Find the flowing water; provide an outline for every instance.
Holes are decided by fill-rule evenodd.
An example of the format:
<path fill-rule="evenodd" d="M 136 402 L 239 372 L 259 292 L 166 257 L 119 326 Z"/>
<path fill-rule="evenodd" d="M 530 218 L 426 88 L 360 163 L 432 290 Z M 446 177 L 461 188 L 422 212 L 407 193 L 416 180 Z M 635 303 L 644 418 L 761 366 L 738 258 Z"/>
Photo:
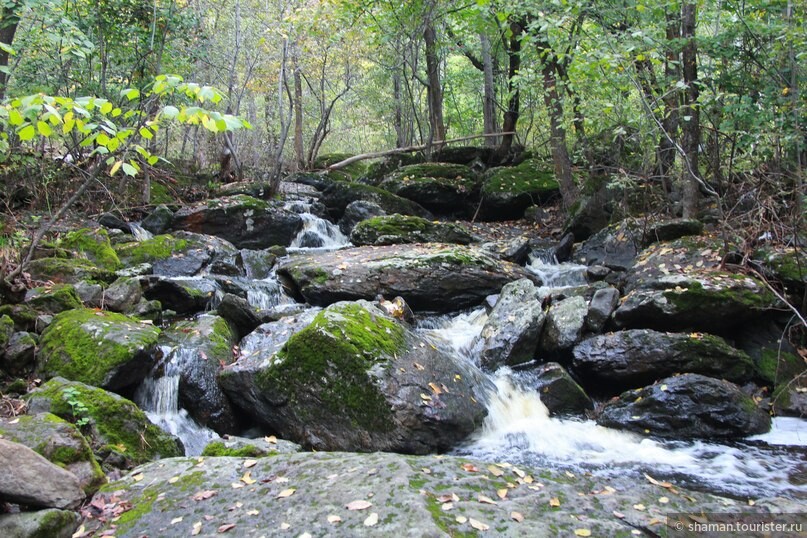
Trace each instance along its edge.
<path fill-rule="evenodd" d="M 179 404 L 179 391 L 180 375 L 185 364 L 194 360 L 197 352 L 193 349 L 162 346 L 164 361 L 158 364 L 137 390 L 134 400 L 147 415 L 151 421 L 165 431 L 178 437 L 183 443 L 186 455 L 191 456 L 199 455 L 207 444 L 219 438 L 215 432 L 196 423 Z"/>
<path fill-rule="evenodd" d="M 348 239 L 336 225 L 311 213 L 311 205 L 304 202 L 295 201 L 285 204 L 288 210 L 298 213 L 303 221 L 303 227 L 291 243 L 288 249 L 292 251 L 297 250 L 332 250 L 344 247 L 350 244 Z"/>

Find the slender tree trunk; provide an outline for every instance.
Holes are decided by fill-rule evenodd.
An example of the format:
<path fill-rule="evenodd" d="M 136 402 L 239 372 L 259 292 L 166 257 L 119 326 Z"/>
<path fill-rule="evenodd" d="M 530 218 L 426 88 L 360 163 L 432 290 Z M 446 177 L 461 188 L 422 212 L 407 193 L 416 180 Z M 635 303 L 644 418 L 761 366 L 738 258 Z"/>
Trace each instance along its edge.
<path fill-rule="evenodd" d="M 498 132 L 498 126 L 496 110 L 495 82 L 494 71 L 494 64 L 491 52 L 491 46 L 490 41 L 486 34 L 482 33 L 480 37 L 481 53 L 483 66 L 484 84 L 483 121 L 484 129 L 483 134 L 491 134 Z M 495 147 L 498 143 L 497 137 L 489 137 L 485 139 L 485 145 Z"/>
<path fill-rule="evenodd" d="M 698 163 L 700 139 L 700 129 L 698 99 L 697 45 L 695 39 L 695 33 L 697 18 L 696 4 L 686 1 L 682 4 L 681 11 L 682 29 L 681 36 L 684 41 L 682 52 L 683 78 L 686 89 L 684 93 L 684 119 L 682 132 L 683 136 L 682 145 L 686 160 L 683 172 L 683 218 L 696 218 L 698 213 L 699 187 L 698 179 L 700 178 Z"/>
<path fill-rule="evenodd" d="M 394 69 L 392 78 L 393 86 L 394 108 L 394 127 L 396 135 L 396 148 L 400 148 L 405 146 L 407 142 L 405 136 L 403 126 L 403 104 L 401 84 L 401 76 L 397 66 Z"/>
<path fill-rule="evenodd" d="M 294 91 L 294 101 L 293 105 L 294 111 L 294 141 L 295 165 L 296 169 L 304 169 L 305 165 L 303 131 L 302 96 L 302 78 L 300 69 L 295 56 L 294 60 L 295 62 L 293 75 Z"/>
<path fill-rule="evenodd" d="M 427 91 L 430 121 L 430 141 L 442 141 L 446 139 L 446 131 L 443 114 L 443 96 L 441 84 L 439 58 L 437 48 L 437 41 L 432 14 L 428 14 L 424 30 L 425 54 L 427 69 Z"/>
<path fill-rule="evenodd" d="M 496 160 L 500 161 L 504 160 L 511 150 L 515 136 L 515 132 L 520 112 L 520 91 L 516 80 L 521 64 L 521 39 L 524 27 L 523 21 L 517 20 L 511 22 L 510 27 L 511 33 L 507 49 L 508 59 L 508 76 L 507 74 L 509 96 L 507 109 L 504 114 L 502 131 L 510 134 L 503 135 L 499 147 L 496 151 Z"/>
<path fill-rule="evenodd" d="M 563 206 L 568 209 L 576 202 L 579 196 L 579 190 L 573 179 L 570 159 L 567 147 L 566 133 L 563 123 L 563 105 L 557 87 L 557 78 L 556 59 L 547 46 L 543 50 L 544 60 L 542 70 L 544 86 L 544 101 L 550 118 L 550 144 L 556 178 L 559 182 Z"/>
<path fill-rule="evenodd" d="M 668 11 L 666 15 L 666 32 L 665 85 L 667 89 L 664 99 L 664 116 L 661 123 L 663 131 L 660 135 L 656 153 L 656 173 L 660 178 L 665 192 L 671 192 L 672 188 L 670 174 L 675 162 L 677 152 L 676 141 L 678 137 L 680 92 L 673 90 L 675 83 L 681 79 L 681 74 L 678 47 L 673 44 L 680 39 L 680 26 L 681 20 L 679 11 Z"/>
<path fill-rule="evenodd" d="M 0 9 L 0 43 L 10 46 L 12 45 L 19 23 L 18 5 L 13 6 Z M 0 71 L 0 99 L 5 98 L 9 76 L 6 72 Z M 7 51 L 0 49 L 0 67 L 7 68 L 9 61 L 9 54 Z"/>

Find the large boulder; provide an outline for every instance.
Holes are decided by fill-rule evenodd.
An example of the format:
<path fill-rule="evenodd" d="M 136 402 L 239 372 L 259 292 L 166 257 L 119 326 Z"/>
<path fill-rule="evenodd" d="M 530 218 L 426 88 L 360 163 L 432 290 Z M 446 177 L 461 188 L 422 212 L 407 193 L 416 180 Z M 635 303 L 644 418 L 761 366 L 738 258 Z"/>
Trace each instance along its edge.
<path fill-rule="evenodd" d="M 547 408 L 551 416 L 581 415 L 594 409 L 593 401 L 560 363 L 550 362 L 541 365 L 534 371 L 534 380 L 530 385 L 539 393 L 541 401 Z"/>
<path fill-rule="evenodd" d="M 282 437 L 319 450 L 394 451 L 408 453 L 423 453 L 448 450 L 477 428 L 486 414 L 484 399 L 489 383 L 478 370 L 428 345 L 418 336 L 369 302 L 340 302 L 321 311 L 308 326 L 291 336 L 265 367 L 256 371 L 248 386 L 233 386 L 227 379 L 228 369 L 221 373 L 222 383 L 234 398 L 237 394 L 257 397 L 255 401 L 243 402 L 239 405 Z"/>
<path fill-rule="evenodd" d="M 437 163 L 432 162 L 405 166 L 390 174 L 379 186 L 397 195 L 415 202 L 436 214 L 443 215 L 460 215 L 469 214 L 473 207 L 471 201 L 478 197 L 479 181 L 475 174 L 469 167 L 459 164 Z"/>
<path fill-rule="evenodd" d="M 602 229 L 584 241 L 574 252 L 573 257 L 576 262 L 586 265 L 601 265 L 617 271 L 624 271 L 632 267 L 638 254 L 642 248 L 645 230 L 641 222 L 634 219 L 627 219 Z"/>
<path fill-rule="evenodd" d="M 67 470 L 77 477 L 84 492 L 90 496 L 106 482 L 106 478 L 97 461 L 86 439 L 75 425 L 55 415 L 48 413 L 20 415 L 13 420 L 0 418 L 0 437 L 27 446 L 53 463 Z"/>
<path fill-rule="evenodd" d="M 118 395 L 78 382 L 72 382 L 62 378 L 54 378 L 26 396 L 30 413 L 51 413 L 64 419 L 85 422 L 83 428 L 97 457 L 105 467 L 126 468 L 155 459 L 183 455 L 183 448 L 179 440 L 155 426 L 133 402 Z"/>
<path fill-rule="evenodd" d="M 76 509 L 85 497 L 78 480 L 73 474 L 54 464 L 24 445 L 6 440 L 0 438 L 0 469 L 3 479 L 0 483 L 0 500 L 35 507 L 66 509 Z"/>
<path fill-rule="evenodd" d="M 78 513 L 70 510 L 46 509 L 32 512 L 24 512 L 0 514 L 0 536 L 7 538 L 37 538 L 41 537 L 54 538 L 71 538 L 79 524 L 81 517 Z"/>
<path fill-rule="evenodd" d="M 732 347 L 719 337 L 702 333 L 665 333 L 644 329 L 635 329 L 595 336 L 581 342 L 573 350 L 573 364 L 575 372 L 589 384 L 596 386 L 599 392 L 614 394 L 631 387 L 643 386 L 670 375 L 688 372 L 723 378 L 736 383 L 743 383 L 758 377 L 753 361 L 747 354 Z"/>
<path fill-rule="evenodd" d="M 158 300 L 164 309 L 169 309 L 179 314 L 193 314 L 213 308 L 217 300 L 216 293 L 220 289 L 215 281 L 204 278 L 166 278 L 166 277 L 153 276 L 141 277 L 141 283 L 143 287 L 143 296 L 149 300 Z"/>
<path fill-rule="evenodd" d="M 220 434 L 236 432 L 238 422 L 235 410 L 218 383 L 217 376 L 222 367 L 234 361 L 233 347 L 236 343 L 236 335 L 225 319 L 215 315 L 205 314 L 192 321 L 179 321 L 164 331 L 161 340 L 171 344 L 172 348 L 166 361 L 179 371 L 179 398 L 183 408 L 200 424 L 208 427 Z"/>
<path fill-rule="evenodd" d="M 498 301 L 490 313 L 475 345 L 479 350 L 480 363 L 483 370 L 494 371 L 504 365 L 518 365 L 534 359 L 545 318 L 541 299 L 534 283 L 526 278 L 506 284 L 502 289 Z"/>
<path fill-rule="evenodd" d="M 550 200 L 559 196 L 559 185 L 552 171 L 547 169 L 545 165 L 533 160 L 527 160 L 517 166 L 496 168 L 489 170 L 482 184 L 481 190 L 482 202 L 480 213 L 481 217 L 490 220 L 511 220 L 521 218 L 527 208 L 532 205 Z"/>
<path fill-rule="evenodd" d="M 698 237 L 654 244 L 643 251 L 627 276 L 623 301 L 614 314 L 614 323 L 623 328 L 648 328 L 667 331 L 692 330 L 721 334 L 730 332 L 733 327 L 764 315 L 766 311 L 775 308 L 778 303 L 776 298 L 760 280 L 747 275 L 728 272 L 722 268 L 721 243 L 712 239 Z"/>
<path fill-rule="evenodd" d="M 135 241 L 116 245 L 116 249 L 121 259 L 129 265 L 148 263 L 152 265 L 152 274 L 167 277 L 191 277 L 216 265 L 233 265 L 239 251 L 227 240 L 211 235 L 206 235 L 180 231 L 173 234 L 164 234 L 140 241 Z M 239 267 L 234 267 L 234 274 L 240 274 Z"/>
<path fill-rule="evenodd" d="M 671 438 L 735 438 L 764 433 L 770 429 L 771 420 L 769 414 L 763 410 L 735 384 L 697 374 L 684 374 L 661 380 L 653 385 L 623 393 L 620 397 L 609 402 L 604 406 L 596 420 L 600 425 Z"/>
<path fill-rule="evenodd" d="M 28 332 L 20 331 L 12 334 L 8 341 L 4 353 L 0 344 L 0 367 L 8 373 L 17 376 L 22 376 L 31 372 L 34 367 L 37 348 L 37 335 Z"/>
<path fill-rule="evenodd" d="M 62 238 L 59 246 L 67 249 L 76 254 L 77 257 L 85 259 L 97 267 L 107 270 L 113 271 L 118 269 L 122 266 L 121 262 L 112 247 L 110 241 L 109 236 L 106 230 L 101 228 L 97 229 L 83 228 L 68 233 Z"/>
<path fill-rule="evenodd" d="M 86 259 L 75 258 L 46 257 L 31 260 L 26 269 L 32 280 L 45 282 L 50 281 L 57 283 L 67 283 L 74 284 L 83 280 L 90 280 L 102 282 L 113 282 L 116 277 L 113 271 L 98 267 Z"/>
<path fill-rule="evenodd" d="M 25 302 L 38 311 L 53 314 L 81 307 L 82 303 L 74 286 L 69 284 L 54 284 L 52 285 L 39 287 L 28 290 L 25 295 Z"/>
<path fill-rule="evenodd" d="M 357 246 L 372 245 L 384 245 L 431 242 L 461 244 L 466 245 L 471 243 L 473 238 L 466 228 L 456 224 L 431 221 L 419 217 L 394 214 L 394 215 L 374 217 L 360 222 L 354 227 L 350 237 L 351 243 Z"/>
<path fill-rule="evenodd" d="M 156 361 L 156 345 L 160 330 L 154 326 L 120 314 L 90 309 L 76 309 L 58 314 L 42 334 L 37 362 L 37 371 L 46 378 L 59 376 L 112 390 L 119 390 L 139 384 Z"/>
<path fill-rule="evenodd" d="M 389 214 L 397 213 L 399 214 L 419 216 L 424 218 L 431 219 L 432 215 L 429 211 L 417 203 L 394 194 L 384 189 L 358 183 L 346 183 L 336 182 L 329 185 L 323 192 L 320 200 L 327 208 L 329 214 L 333 221 L 339 221 L 345 212 L 348 205 L 358 200 L 372 202 L 376 204 Z"/>
<path fill-rule="evenodd" d="M 183 230 L 216 236 L 227 240 L 238 248 L 262 249 L 277 245 L 289 245 L 303 226 L 303 221 L 299 215 L 284 208 L 281 203 L 268 202 L 244 195 L 208 200 L 205 205 L 184 208 L 175 213 L 171 228 L 175 230 Z"/>
<path fill-rule="evenodd" d="M 470 247 L 435 244 L 420 244 L 404 248 L 396 246 L 362 247 L 327 253 L 292 257 L 278 266 L 278 275 L 286 279 L 293 292 L 312 304 L 324 306 L 340 300 L 373 299 L 380 293 L 387 297 L 401 296 L 414 310 L 453 311 L 479 304 L 490 294 L 498 293 L 506 283 L 523 278 L 537 279 L 522 267 L 507 262 L 496 260 L 476 249 Z"/>
<path fill-rule="evenodd" d="M 572 296 L 557 302 L 553 303 L 547 314 L 546 320 L 540 342 L 539 350 L 550 355 L 566 355 L 581 338 L 585 327 L 585 321 L 588 310 L 587 304 L 584 298 L 580 296 Z"/>
<path fill-rule="evenodd" d="M 341 217 L 338 222 L 339 229 L 345 236 L 349 236 L 356 225 L 361 221 L 375 217 L 386 215 L 388 213 L 374 202 L 362 200 L 358 200 L 347 205 Z"/>

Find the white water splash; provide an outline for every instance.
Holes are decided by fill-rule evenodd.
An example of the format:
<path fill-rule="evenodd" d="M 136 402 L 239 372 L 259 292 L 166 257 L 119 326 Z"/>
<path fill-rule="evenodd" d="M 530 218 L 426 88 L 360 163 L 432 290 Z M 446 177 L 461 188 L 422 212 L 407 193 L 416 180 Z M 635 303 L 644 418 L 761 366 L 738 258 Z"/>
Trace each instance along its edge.
<path fill-rule="evenodd" d="M 286 209 L 298 213 L 303 221 L 303 227 L 288 247 L 289 250 L 333 250 L 349 245 L 349 240 L 336 225 L 311 213 L 311 205 L 304 202 L 294 201 L 286 204 Z"/>
<path fill-rule="evenodd" d="M 547 262 L 541 258 L 535 257 L 527 264 L 526 268 L 540 278 L 544 288 L 553 289 L 582 286 L 587 283 L 586 277 L 587 267 L 583 265 L 568 263 L 563 263 L 559 264 Z"/>
<path fill-rule="evenodd" d="M 130 230 L 136 241 L 141 242 L 153 238 L 153 234 L 136 223 L 129 223 Z"/>

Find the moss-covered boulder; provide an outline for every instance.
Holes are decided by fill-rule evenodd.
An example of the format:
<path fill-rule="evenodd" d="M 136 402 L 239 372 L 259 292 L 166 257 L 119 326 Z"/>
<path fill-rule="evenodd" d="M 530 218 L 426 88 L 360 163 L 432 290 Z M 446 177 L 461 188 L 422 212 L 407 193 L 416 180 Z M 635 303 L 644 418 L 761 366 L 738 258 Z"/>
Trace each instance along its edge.
<path fill-rule="evenodd" d="M 527 160 L 516 166 L 495 168 L 488 171 L 481 186 L 481 200 L 480 217 L 490 220 L 511 220 L 521 218 L 525 210 L 532 205 L 545 202 L 559 196 L 559 185 L 551 169 L 544 163 L 533 160 Z"/>
<path fill-rule="evenodd" d="M 183 449 L 179 440 L 155 426 L 133 402 L 116 394 L 81 383 L 55 377 L 27 395 L 29 410 L 35 413 L 51 413 L 67 420 L 77 420 L 86 419 L 86 424 L 83 428 L 94 452 L 104 466 L 126 468 L 159 458 L 183 455 Z"/>
<path fill-rule="evenodd" d="M 421 338 L 373 304 L 361 301 L 356 303 L 339 302 L 320 312 L 308 326 L 291 336 L 282 348 L 250 378 L 230 374 L 226 368 L 220 379 L 231 397 L 242 408 L 282 437 L 319 450 L 392 451 L 410 453 L 423 453 L 448 450 L 478 427 L 487 412 L 483 404 L 488 381 L 472 366 L 427 345 Z"/>
<path fill-rule="evenodd" d="M 15 330 L 15 325 L 13 319 L 7 315 L 4 314 L 0 316 L 0 356 L 7 345 L 11 337 Z"/>
<path fill-rule="evenodd" d="M 354 227 L 350 237 L 351 242 L 356 246 L 373 245 L 382 245 L 431 242 L 462 244 L 466 245 L 472 242 L 473 238 L 466 228 L 455 224 L 431 221 L 419 217 L 394 214 L 385 216 L 378 216 L 360 222 Z"/>
<path fill-rule="evenodd" d="M 75 425 L 51 413 L 18 415 L 14 420 L 0 418 L 0 437 L 27 446 L 53 463 L 71 472 L 77 477 L 84 492 L 90 496 L 107 481 L 86 439 Z"/>
<path fill-rule="evenodd" d="M 313 305 L 325 306 L 340 300 L 373 299 L 380 293 L 387 297 L 401 296 L 413 310 L 454 311 L 480 304 L 487 296 L 499 292 L 506 283 L 523 277 L 536 281 L 537 277 L 521 267 L 511 263 L 495 259 L 481 250 L 465 246 L 432 243 L 407 246 L 360 247 L 333 252 L 302 255 L 293 257 L 280 264 L 277 273 L 286 280 L 291 290 Z"/>
<path fill-rule="evenodd" d="M 31 512 L 24 512 L 0 514 L 0 535 L 9 538 L 71 538 L 79 525 L 81 517 L 78 513 L 70 510 L 47 509 Z"/>
<path fill-rule="evenodd" d="M 180 254 L 193 247 L 193 245 L 189 245 L 188 239 L 180 239 L 168 234 L 163 234 L 141 241 L 133 241 L 115 245 L 116 251 L 120 259 L 127 265 L 135 265 L 145 263 L 153 263 L 171 258 L 175 253 Z"/>
<path fill-rule="evenodd" d="M 269 202 L 245 195 L 238 195 L 208 200 L 205 204 L 183 208 L 175 213 L 171 228 L 220 237 L 230 242 L 238 248 L 264 249 L 276 245 L 288 246 L 303 226 L 303 221 L 299 215 L 284 208 L 281 202 Z"/>
<path fill-rule="evenodd" d="M 678 373 L 697 373 L 725 379 L 740 384 L 760 378 L 751 358 L 745 353 L 732 347 L 720 337 L 702 333 L 669 333 L 643 329 L 636 329 L 594 336 L 583 341 L 574 348 L 573 370 L 589 385 L 602 394 L 614 395 L 626 389 L 650 384 L 659 379 Z"/>
<path fill-rule="evenodd" d="M 728 335 L 733 327 L 753 319 L 763 317 L 765 313 L 777 307 L 778 301 L 765 285 L 756 278 L 740 273 L 731 273 L 722 268 L 721 241 L 706 237 L 694 237 L 654 244 L 642 251 L 633 267 L 627 274 L 624 297 L 621 304 L 614 313 L 614 321 L 618 326 L 626 328 L 648 328 L 664 331 L 693 330 Z"/>
<path fill-rule="evenodd" d="M 366 162 L 362 160 L 350 164 L 330 174 L 344 175 L 344 179 L 348 181 L 354 181 L 365 175 L 367 171 L 367 166 Z M 353 156 L 352 154 L 344 153 L 331 153 L 320 155 L 316 158 L 313 164 L 313 168 L 318 169 L 324 169 L 332 165 L 345 160 Z"/>
<path fill-rule="evenodd" d="M 333 221 L 338 221 L 343 215 L 347 206 L 357 200 L 362 200 L 372 202 L 378 205 L 388 214 L 394 213 L 418 216 L 429 219 L 433 218 L 432 213 L 417 203 L 392 193 L 387 190 L 359 183 L 351 183 L 333 182 L 324 189 L 320 200 L 326 207 L 329 215 Z"/>
<path fill-rule="evenodd" d="M 112 282 L 117 277 L 113 271 L 99 267 L 85 259 L 75 258 L 46 257 L 33 260 L 29 263 L 27 270 L 32 279 L 42 281 L 52 281 L 56 283 L 69 283 L 74 284 L 83 280 L 106 282 Z"/>
<path fill-rule="evenodd" d="M 765 267 L 769 278 L 783 285 L 785 293 L 797 301 L 801 300 L 807 288 L 807 256 L 801 248 L 797 250 L 791 247 L 771 247 L 758 250 L 754 256 Z"/>
<path fill-rule="evenodd" d="M 222 367 L 234 361 L 233 347 L 237 342 L 236 335 L 225 319 L 215 315 L 205 314 L 194 320 L 177 322 L 163 332 L 160 342 L 171 346 L 165 368 L 165 375 L 179 375 L 179 397 L 181 405 L 197 422 L 214 430 L 220 434 L 233 433 L 237 430 L 238 421 L 235 410 L 217 382 L 217 376 Z"/>
<path fill-rule="evenodd" d="M 0 320 L 4 315 L 12 320 L 13 328 L 20 331 L 34 331 L 37 324 L 37 318 L 41 314 L 29 305 L 24 303 L 18 304 L 10 304 L 0 305 Z M 7 326 L 8 321 L 0 323 L 0 326 Z M 0 330 L 0 335 L 3 333 Z"/>
<path fill-rule="evenodd" d="M 640 433 L 680 439 L 693 438 L 735 438 L 764 433 L 770 430 L 771 422 L 769 414 L 758 406 L 754 400 L 733 383 L 697 374 L 685 374 L 660 380 L 657 384 L 623 393 L 619 398 L 609 401 L 600 412 L 597 421 L 601 425 Z"/>
<path fill-rule="evenodd" d="M 281 454 L 287 454 L 301 451 L 302 447 L 298 444 L 271 436 L 253 439 L 233 436 L 225 436 L 224 438 L 209 443 L 204 449 L 201 455 L 213 457 L 243 457 L 256 458 L 274 456 Z"/>
<path fill-rule="evenodd" d="M 25 295 L 25 302 L 38 311 L 56 314 L 64 311 L 82 307 L 82 303 L 73 285 L 67 284 L 55 284 L 55 285 L 33 288 L 27 291 Z"/>
<path fill-rule="evenodd" d="M 151 325 L 120 314 L 90 309 L 75 309 L 57 315 L 42 335 L 37 363 L 37 371 L 46 378 L 59 376 L 112 390 L 119 390 L 139 384 L 152 367 L 156 359 L 156 347 L 160 330 Z"/>
<path fill-rule="evenodd" d="M 61 246 L 68 249 L 77 254 L 79 258 L 84 258 L 90 261 L 94 265 L 105 270 L 114 271 L 122 267 L 121 262 L 115 252 L 110 243 L 109 235 L 105 229 L 96 229 L 84 228 L 67 233 L 61 240 Z"/>
<path fill-rule="evenodd" d="M 213 280 L 202 278 L 188 278 L 166 277 L 152 275 L 147 277 L 141 277 L 141 283 L 143 287 L 143 296 L 150 301 L 159 301 L 162 308 L 170 310 L 181 315 L 196 314 L 210 309 L 219 288 Z"/>
<path fill-rule="evenodd" d="M 438 215 L 472 215 L 475 208 L 471 201 L 478 199 L 479 181 L 477 176 L 469 167 L 459 164 L 437 163 L 423 163 L 403 167 L 390 174 L 379 186 L 397 195 L 415 202 Z"/>
<path fill-rule="evenodd" d="M 203 271 L 212 271 L 214 266 L 234 265 L 238 250 L 228 241 L 215 236 L 180 231 L 173 234 L 163 234 L 141 241 L 134 241 L 117 245 L 116 248 L 120 256 L 129 266 L 146 263 L 152 265 L 152 274 L 168 277 L 194 276 Z M 241 274 L 240 268 L 222 269 L 233 275 Z"/>

